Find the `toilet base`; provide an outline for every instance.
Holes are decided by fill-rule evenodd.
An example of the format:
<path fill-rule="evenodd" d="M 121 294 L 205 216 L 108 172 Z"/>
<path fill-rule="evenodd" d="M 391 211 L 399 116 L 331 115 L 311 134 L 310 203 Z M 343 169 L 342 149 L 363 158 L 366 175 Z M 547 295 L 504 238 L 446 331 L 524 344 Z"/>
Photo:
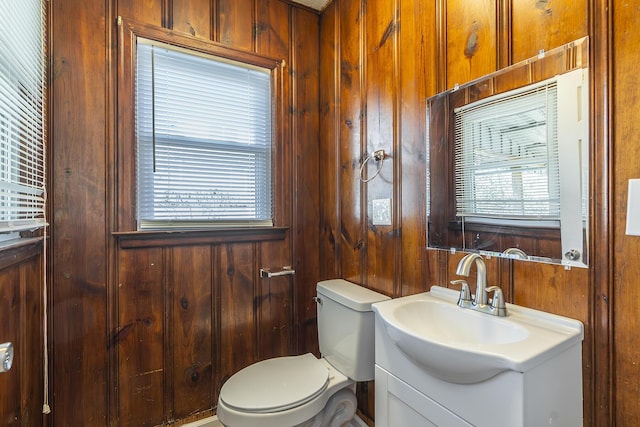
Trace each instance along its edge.
<path fill-rule="evenodd" d="M 217 416 L 212 416 L 193 422 L 184 425 L 181 427 L 224 427 L 222 423 L 218 420 Z M 366 423 L 356 415 L 355 415 L 345 427 L 369 427 Z"/>

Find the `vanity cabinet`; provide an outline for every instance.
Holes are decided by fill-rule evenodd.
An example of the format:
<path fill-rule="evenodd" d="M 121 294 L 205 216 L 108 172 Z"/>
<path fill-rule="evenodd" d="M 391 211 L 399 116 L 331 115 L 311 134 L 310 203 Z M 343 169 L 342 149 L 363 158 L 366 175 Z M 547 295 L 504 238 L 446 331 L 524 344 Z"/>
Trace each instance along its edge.
<path fill-rule="evenodd" d="M 450 383 L 439 379 L 406 355 L 392 342 L 384 328 L 384 324 L 376 315 L 375 419 L 377 427 L 420 427 L 424 426 L 459 427 L 469 426 L 486 427 L 529 427 L 552 426 L 574 427 L 583 425 L 582 392 L 581 343 L 574 345 L 526 372 L 504 371 L 482 382 L 467 384 Z"/>

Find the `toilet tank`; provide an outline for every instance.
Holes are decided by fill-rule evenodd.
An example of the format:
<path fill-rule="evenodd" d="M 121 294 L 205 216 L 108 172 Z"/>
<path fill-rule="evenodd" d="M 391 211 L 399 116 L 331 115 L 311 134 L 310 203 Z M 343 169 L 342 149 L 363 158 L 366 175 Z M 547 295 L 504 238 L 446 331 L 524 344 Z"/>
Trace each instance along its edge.
<path fill-rule="evenodd" d="M 377 302 L 390 299 L 389 297 L 360 286 L 342 279 L 333 279 L 317 283 L 317 295 L 318 333 L 320 350 L 322 357 L 343 374 L 355 381 L 368 381 L 374 379 L 374 314 L 371 309 L 371 304 Z"/>

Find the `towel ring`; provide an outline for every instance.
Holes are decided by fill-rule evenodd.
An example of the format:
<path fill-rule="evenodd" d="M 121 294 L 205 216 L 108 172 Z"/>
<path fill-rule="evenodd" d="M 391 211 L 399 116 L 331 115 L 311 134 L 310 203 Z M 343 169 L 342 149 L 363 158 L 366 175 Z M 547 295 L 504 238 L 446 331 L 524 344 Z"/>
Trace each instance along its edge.
<path fill-rule="evenodd" d="M 374 151 L 373 155 L 367 155 L 362 162 L 360 166 L 359 175 L 360 179 L 364 184 L 374 179 L 381 171 L 383 166 L 384 160 L 387 157 L 385 151 L 381 149 Z M 377 169 L 373 175 L 367 178 L 363 177 L 364 168 L 372 159 L 377 162 L 378 162 Z"/>

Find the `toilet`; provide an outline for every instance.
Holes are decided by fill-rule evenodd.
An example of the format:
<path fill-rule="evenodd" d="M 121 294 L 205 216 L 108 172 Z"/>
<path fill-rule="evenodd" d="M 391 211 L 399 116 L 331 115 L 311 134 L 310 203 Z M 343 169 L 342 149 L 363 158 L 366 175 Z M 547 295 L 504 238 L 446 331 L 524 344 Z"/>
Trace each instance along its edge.
<path fill-rule="evenodd" d="M 322 357 L 318 359 L 312 353 L 296 356 L 274 358 L 255 363 L 234 374 L 221 388 L 216 415 L 225 427 L 339 427 L 347 425 L 354 416 L 357 406 L 355 391 L 355 382 L 374 380 L 374 315 L 370 304 L 389 299 L 388 297 L 342 279 L 334 279 L 318 282 L 316 290 L 319 346 Z"/>

